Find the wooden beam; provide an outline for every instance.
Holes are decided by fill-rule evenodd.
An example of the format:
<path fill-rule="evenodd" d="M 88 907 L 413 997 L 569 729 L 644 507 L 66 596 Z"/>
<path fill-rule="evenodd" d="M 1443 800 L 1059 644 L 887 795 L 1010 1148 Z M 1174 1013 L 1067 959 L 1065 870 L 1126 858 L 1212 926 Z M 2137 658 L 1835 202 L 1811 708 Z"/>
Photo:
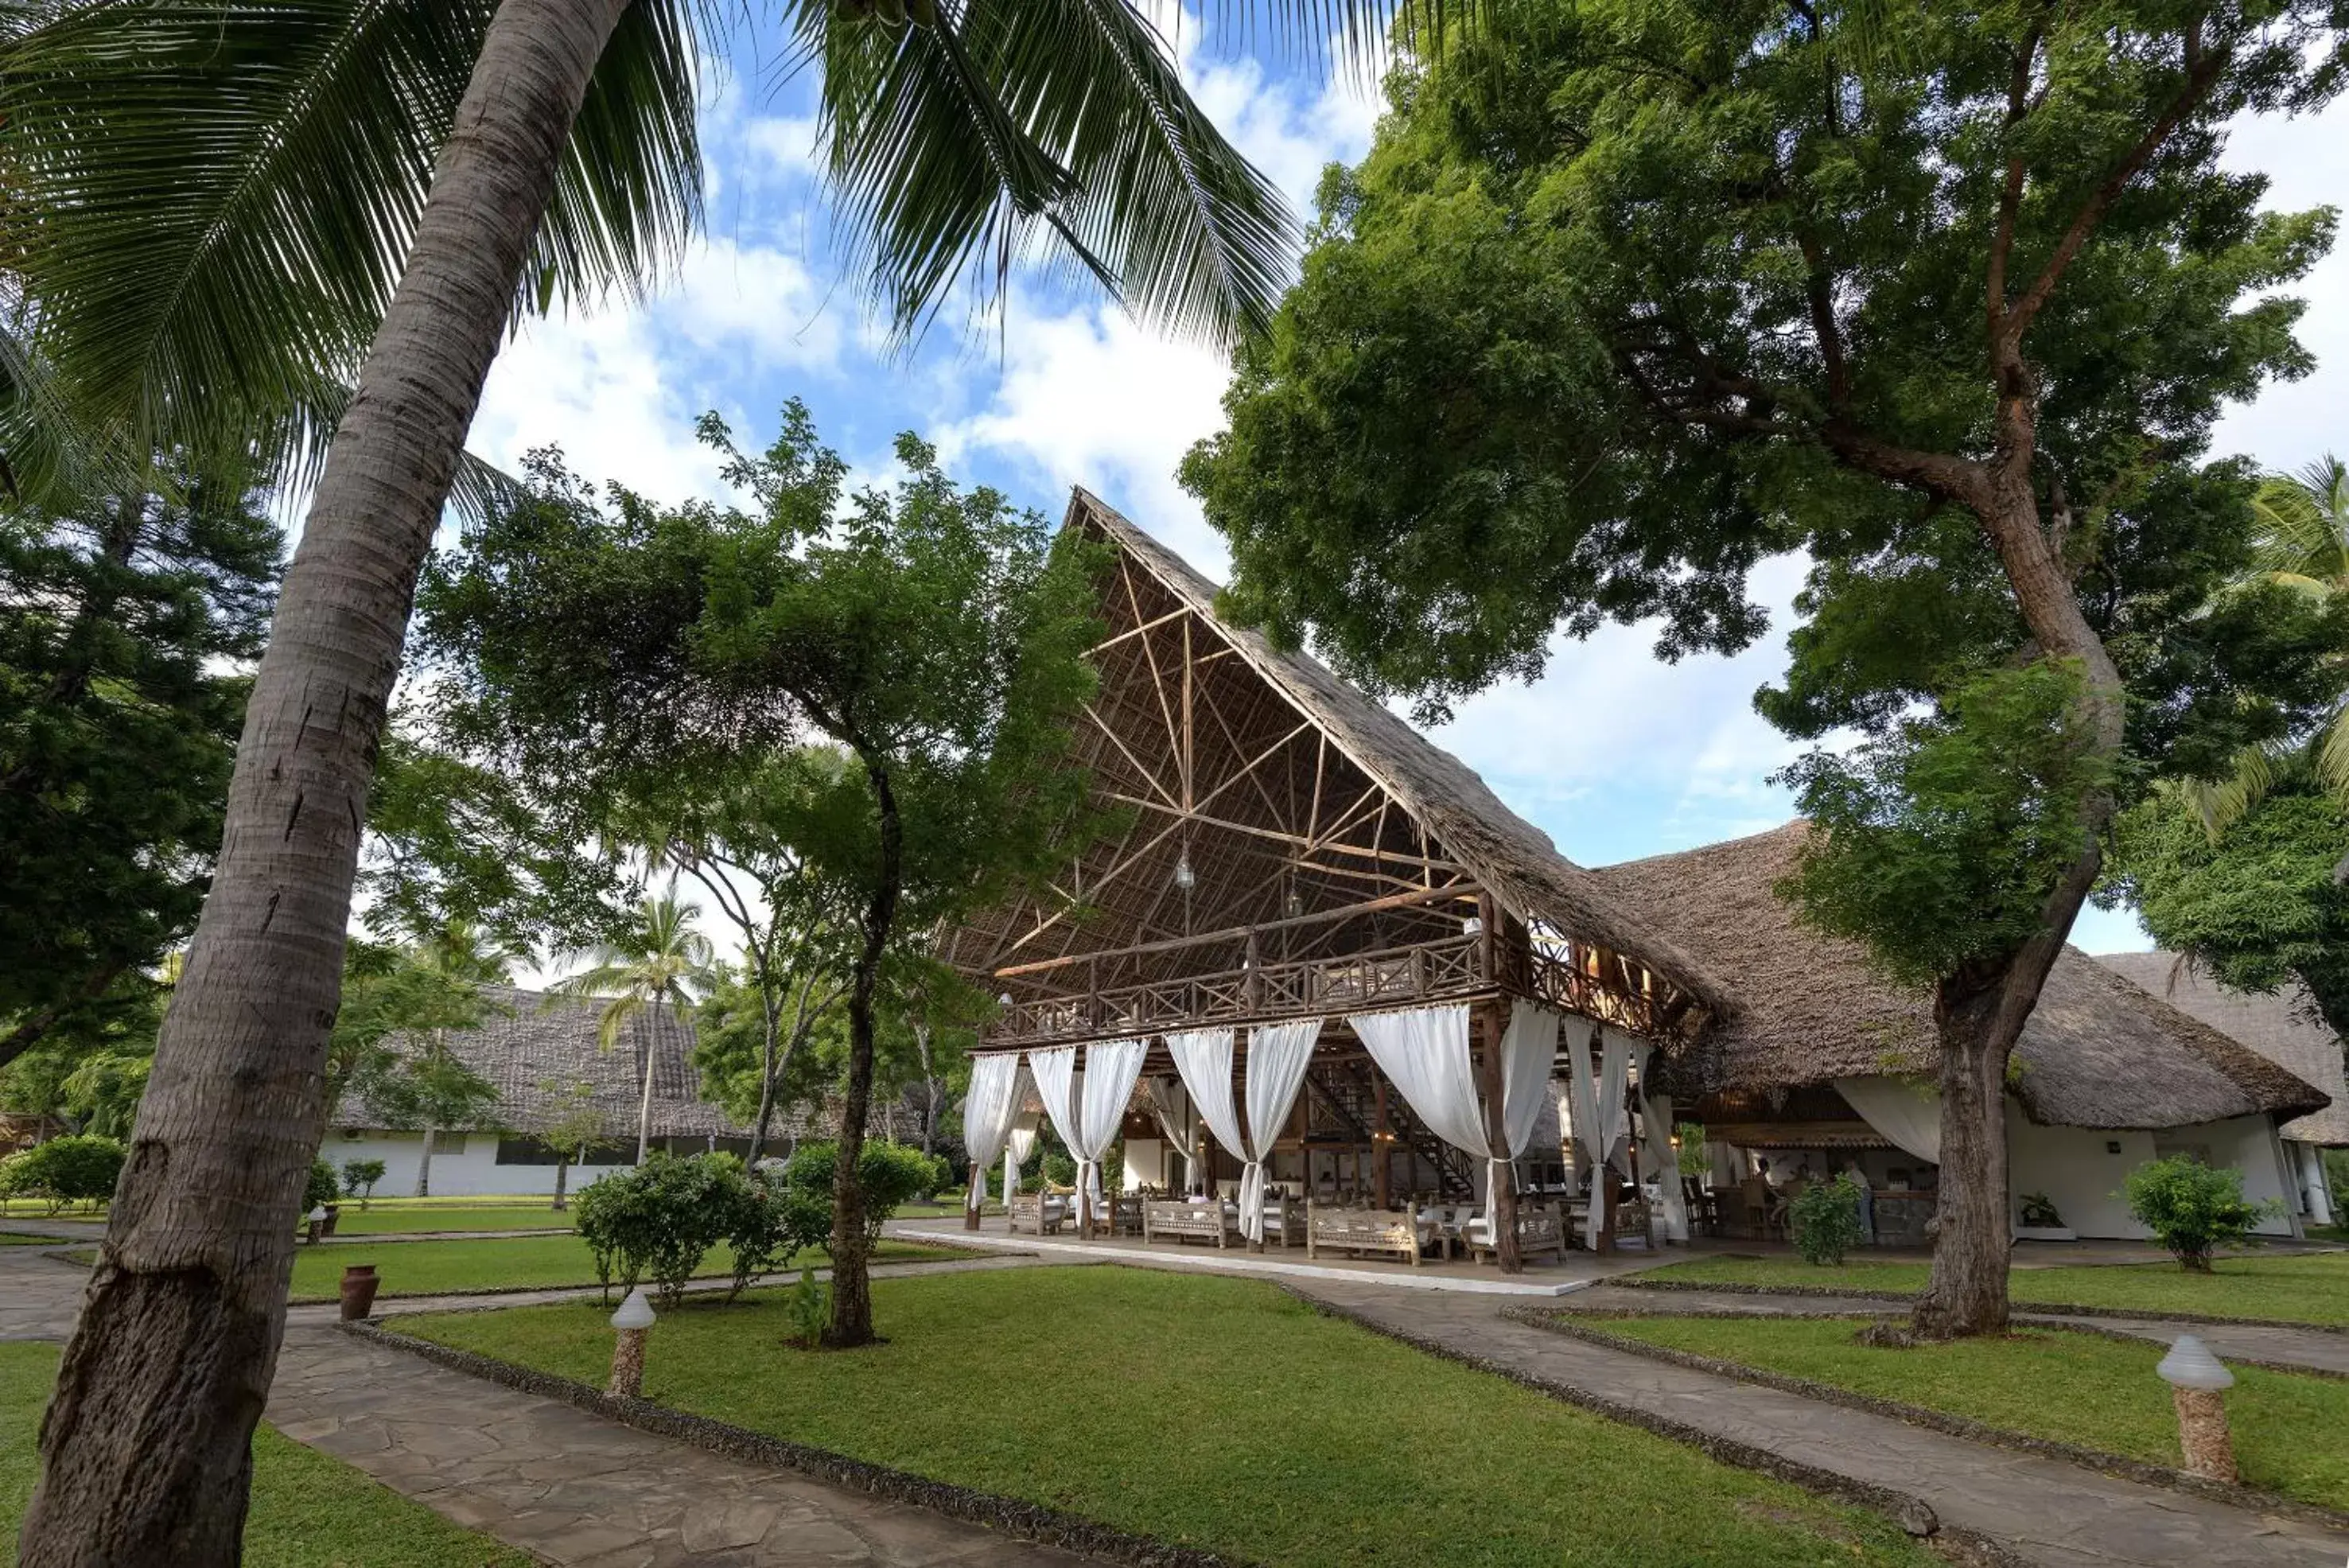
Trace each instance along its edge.
<path fill-rule="evenodd" d="M 1236 926 L 1194 935 L 1003 967 L 992 971 L 998 980 L 1040 972 L 1071 964 L 1174 950 L 1186 947 L 1245 940 L 1256 932 L 1286 929 L 1338 920 L 1384 909 L 1405 908 L 1464 897 L 1474 890 L 1462 885 L 1435 889 L 1417 889 L 1331 909 L 1250 925 Z"/>

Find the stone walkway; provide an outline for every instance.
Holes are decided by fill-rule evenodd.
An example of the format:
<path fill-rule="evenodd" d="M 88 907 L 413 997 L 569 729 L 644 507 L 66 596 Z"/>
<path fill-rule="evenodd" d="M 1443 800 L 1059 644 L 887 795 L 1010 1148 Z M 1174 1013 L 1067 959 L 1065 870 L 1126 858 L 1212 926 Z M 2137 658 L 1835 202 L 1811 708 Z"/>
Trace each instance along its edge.
<path fill-rule="evenodd" d="M 1942 1522 L 1992 1539 L 2026 1562 L 2055 1567 L 2337 1568 L 2349 1558 L 2349 1532 L 2110 1478 L 2063 1461 L 1982 1446 L 1899 1422 L 1601 1347 L 1503 1317 L 1495 1303 L 1459 1295 L 1311 1281 L 1295 1288 L 1392 1331 L 1788 1459 L 1921 1501 Z"/>
<path fill-rule="evenodd" d="M 2349 1334 L 2281 1326 L 2189 1324 L 2162 1319 L 2019 1311 L 2013 1314 L 2017 1324 L 2066 1326 L 2125 1334 L 2165 1345 L 2191 1332 L 2222 1359 L 2297 1368 L 2349 1378 Z M 1570 1311 L 1623 1312 L 1650 1316 L 1731 1314 L 1762 1316 L 1828 1316 L 1871 1314 L 1906 1315 L 1910 1303 L 1866 1297 L 1819 1297 L 1599 1285 L 1578 1293 L 1560 1304 Z"/>
<path fill-rule="evenodd" d="M 566 1568 L 833 1568 L 864 1564 L 907 1568 L 1076 1568 L 1084 1559 L 1006 1538 L 977 1525 L 774 1469 L 741 1463 L 473 1377 L 332 1329 L 333 1307 L 293 1309 L 266 1416 L 285 1435 L 343 1460 L 453 1520 Z M 33 1247 L 0 1248 L 0 1339 L 64 1339 L 79 1308 L 87 1272 Z M 1019 1266 L 1012 1259 L 899 1267 L 928 1271 Z M 410 1312 L 463 1304 L 463 1297 L 384 1304 Z M 533 1293 L 531 1297 L 492 1297 L 497 1305 L 584 1293 Z"/>

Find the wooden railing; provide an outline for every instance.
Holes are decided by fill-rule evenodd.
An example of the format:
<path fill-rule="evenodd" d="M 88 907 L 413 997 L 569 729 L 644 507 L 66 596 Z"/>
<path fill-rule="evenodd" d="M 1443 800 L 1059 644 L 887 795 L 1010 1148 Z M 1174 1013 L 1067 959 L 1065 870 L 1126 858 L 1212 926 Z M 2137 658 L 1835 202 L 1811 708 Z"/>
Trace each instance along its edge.
<path fill-rule="evenodd" d="M 1651 1033 L 1657 1022 L 1650 1001 L 1609 987 L 1557 957 L 1521 946 L 1513 951 L 1471 932 L 1404 947 L 1349 955 L 1262 962 L 1253 966 L 1104 989 L 1092 994 L 1012 1000 L 984 1031 L 983 1047 L 1121 1037 L 1207 1026 L 1240 1025 L 1505 994 L 1526 997 L 1558 1010 L 1619 1024 L 1636 1033 Z"/>

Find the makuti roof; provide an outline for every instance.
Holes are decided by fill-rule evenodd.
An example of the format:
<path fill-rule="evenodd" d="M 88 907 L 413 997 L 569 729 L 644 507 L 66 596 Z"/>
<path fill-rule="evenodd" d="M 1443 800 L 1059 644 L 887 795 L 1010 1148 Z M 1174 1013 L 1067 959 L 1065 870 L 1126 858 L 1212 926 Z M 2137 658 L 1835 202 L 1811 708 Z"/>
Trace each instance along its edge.
<path fill-rule="evenodd" d="M 1588 872 L 1624 908 L 1723 977 L 1733 994 L 1733 1007 L 1683 1054 L 1676 1075 L 1701 1091 L 1786 1087 L 1871 1074 L 1931 1072 L 1937 1056 L 1930 997 L 1900 989 L 1870 965 L 1857 945 L 1801 928 L 1772 885 L 1791 870 L 1808 827 L 1798 821 L 1757 836 Z M 2096 1128 L 2146 1128 L 2189 1125 L 2261 1112 L 2297 1115 L 2322 1107 L 2326 1095 L 2232 1038 L 2174 1007 L 2069 947 L 2056 963 L 2018 1045 L 2018 1099 L 2034 1122 Z"/>
<path fill-rule="evenodd" d="M 1218 585 L 1092 493 L 1079 487 L 1072 496 L 1066 524 L 1095 529 L 1229 643 L 1231 649 L 1413 817 L 1512 914 L 1527 922 L 1546 922 L 1562 934 L 1605 947 L 1643 964 L 1714 1010 L 1729 1004 L 1728 992 L 1701 961 L 1665 933 L 1630 911 L 1593 874 L 1561 856 L 1546 834 L 1511 811 L 1472 769 L 1304 651 L 1280 649 L 1256 628 L 1226 623 L 1216 613 Z"/>
<path fill-rule="evenodd" d="M 570 1109 L 540 1085 L 586 1081 L 611 1138 L 633 1140 L 637 1126 L 647 1051 L 653 1060 L 652 1137 L 748 1137 L 749 1131 L 700 1097 L 701 1085 L 691 1060 L 692 1035 L 669 1008 L 639 1010 L 623 1029 L 615 1048 L 607 1053 L 598 1047 L 599 1019 L 605 1002 L 502 987 L 482 988 L 489 1011 L 481 1027 L 447 1032 L 450 1053 L 500 1090 L 497 1124 L 526 1134 L 548 1124 Z M 330 1125 L 350 1127 L 388 1126 L 380 1114 L 348 1094 L 334 1110 Z M 421 1043 L 395 1036 L 393 1049 L 413 1052 Z"/>
<path fill-rule="evenodd" d="M 2305 989 L 2294 984 L 2263 995 L 2230 988 L 2178 954 L 2157 951 L 2099 955 L 2097 961 L 2185 1012 L 2219 1030 L 2330 1096 L 2333 1105 L 2288 1123 L 2280 1129 L 2284 1137 L 2326 1145 L 2349 1146 L 2349 1081 L 2344 1081 L 2344 1042 L 2322 1020 Z"/>

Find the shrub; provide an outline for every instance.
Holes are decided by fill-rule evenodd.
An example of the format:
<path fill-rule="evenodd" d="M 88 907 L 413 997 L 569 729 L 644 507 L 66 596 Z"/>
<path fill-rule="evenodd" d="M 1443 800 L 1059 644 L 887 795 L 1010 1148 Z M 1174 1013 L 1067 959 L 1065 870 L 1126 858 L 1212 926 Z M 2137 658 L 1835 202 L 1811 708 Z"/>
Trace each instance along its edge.
<path fill-rule="evenodd" d="M 862 1147 L 857 1170 L 864 1199 L 868 1243 L 878 1239 L 884 1225 L 900 1205 L 944 1184 L 944 1161 L 913 1147 L 882 1140 L 867 1140 Z M 784 1173 L 785 1189 L 795 1201 L 821 1206 L 825 1218 L 817 1240 L 829 1236 L 832 1195 L 837 1163 L 837 1146 L 829 1140 L 804 1142 L 787 1161 Z"/>
<path fill-rule="evenodd" d="M 802 1348 L 814 1349 L 819 1345 L 830 1317 L 830 1293 L 827 1286 L 816 1280 L 812 1270 L 802 1270 L 798 1281 L 783 1300 L 788 1341 Z"/>
<path fill-rule="evenodd" d="M 1790 1214 L 1793 1244 L 1806 1262 L 1817 1266 L 1839 1266 L 1862 1238 L 1858 1204 L 1861 1189 L 1847 1172 L 1827 1181 L 1812 1183 L 1791 1200 Z"/>
<path fill-rule="evenodd" d="M 75 1200 L 95 1203 L 113 1195 L 125 1158 L 124 1145 L 112 1138 L 94 1134 L 55 1137 L 0 1161 L 0 1196 L 34 1196 L 47 1199 L 51 1214 Z"/>
<path fill-rule="evenodd" d="M 2035 1229 L 2061 1229 L 2064 1224 L 2059 1210 L 2045 1193 L 2023 1194 L 2018 1200 L 2023 1225 Z"/>
<path fill-rule="evenodd" d="M 365 1210 L 374 1187 L 387 1174 L 385 1162 L 378 1159 L 357 1159 L 346 1160 L 341 1168 L 343 1189 L 346 1195 L 357 1198 Z"/>
<path fill-rule="evenodd" d="M 616 1277 L 624 1293 L 649 1279 L 664 1305 L 674 1305 L 711 1247 L 726 1238 L 740 1220 L 748 1187 L 740 1160 L 729 1155 L 703 1155 L 682 1159 L 657 1152 L 640 1167 L 600 1178 L 577 1197 L 577 1231 L 588 1245 L 606 1301 Z"/>
<path fill-rule="evenodd" d="M 1072 1157 L 1057 1151 L 1047 1151 L 1042 1158 L 1041 1173 L 1044 1180 L 1055 1186 L 1067 1187 L 1074 1184 L 1078 1167 Z"/>
<path fill-rule="evenodd" d="M 2230 1168 L 2213 1168 L 2190 1156 L 2177 1156 L 2147 1162 L 2127 1173 L 2124 1194 L 2131 1213 L 2188 1271 L 2209 1272 L 2211 1254 L 2220 1248 L 2244 1245 L 2252 1229 L 2277 1206 L 2249 1201 L 2242 1195 L 2240 1172 Z"/>
<path fill-rule="evenodd" d="M 331 1164 L 322 1157 L 314 1157 L 307 1176 L 302 1201 L 301 1212 L 305 1217 L 314 1210 L 325 1205 L 338 1202 L 340 1189 L 336 1173 Z"/>
<path fill-rule="evenodd" d="M 753 1277 L 781 1269 L 803 1249 L 823 1244 L 829 1231 L 832 1215 L 829 1200 L 818 1201 L 805 1192 L 796 1192 L 764 1169 L 745 1179 L 726 1238 L 732 1253 L 733 1272 L 728 1302 L 736 1300 Z"/>

